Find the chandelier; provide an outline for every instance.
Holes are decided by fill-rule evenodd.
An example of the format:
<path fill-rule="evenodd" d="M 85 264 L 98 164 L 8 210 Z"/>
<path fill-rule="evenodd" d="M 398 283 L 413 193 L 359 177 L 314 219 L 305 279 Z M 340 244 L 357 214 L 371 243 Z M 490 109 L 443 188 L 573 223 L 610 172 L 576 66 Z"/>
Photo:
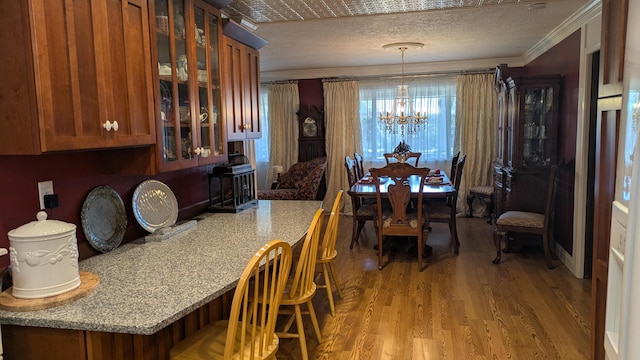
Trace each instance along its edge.
<path fill-rule="evenodd" d="M 414 48 L 420 48 L 425 44 L 412 42 L 405 42 L 403 43 L 395 43 L 384 45 L 383 49 L 397 49 L 401 51 L 402 59 L 402 69 L 401 84 L 397 85 L 396 94 L 391 111 L 387 111 L 386 113 L 380 112 L 379 119 L 389 133 L 398 134 L 399 131 L 403 139 L 407 133 L 412 134 L 417 132 L 427 120 L 426 114 L 415 111 L 414 105 L 409 96 L 409 86 L 405 84 L 404 67 L 404 54 L 407 49 Z"/>

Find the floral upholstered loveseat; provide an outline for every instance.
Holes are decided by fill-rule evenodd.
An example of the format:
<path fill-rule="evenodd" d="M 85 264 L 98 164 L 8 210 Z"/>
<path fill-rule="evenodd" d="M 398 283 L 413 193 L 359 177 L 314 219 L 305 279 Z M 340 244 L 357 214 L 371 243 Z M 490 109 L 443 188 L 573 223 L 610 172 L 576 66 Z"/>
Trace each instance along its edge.
<path fill-rule="evenodd" d="M 277 187 L 274 189 L 258 191 L 258 199 L 263 200 L 315 200 L 327 165 L 326 157 L 320 157 L 304 162 L 300 162 L 292 165 L 287 172 L 281 174 L 277 183 Z"/>

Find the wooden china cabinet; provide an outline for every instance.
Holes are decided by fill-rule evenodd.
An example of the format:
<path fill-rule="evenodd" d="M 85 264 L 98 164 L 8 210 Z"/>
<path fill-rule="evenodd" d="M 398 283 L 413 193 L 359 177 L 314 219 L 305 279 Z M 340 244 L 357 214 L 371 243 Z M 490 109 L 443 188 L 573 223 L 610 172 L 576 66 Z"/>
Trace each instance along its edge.
<path fill-rule="evenodd" d="M 7 50 L 0 58 L 0 67 L 3 71 L 3 79 L 0 83 L 0 111 L 3 117 L 3 129 L 0 133 L 0 154 L 37 154 L 54 151 L 76 150 L 147 145 L 155 143 L 155 122 L 153 118 L 151 58 L 150 54 L 149 13 L 146 0 L 35 0 L 31 1 L 0 1 L 0 48 Z"/>
<path fill-rule="evenodd" d="M 251 139 L 257 139 L 261 137 L 261 129 L 259 109 L 259 51 L 227 36 L 223 36 L 223 73 L 225 93 L 224 97 L 225 105 L 225 122 L 227 126 L 228 141 L 235 141 Z"/>
<path fill-rule="evenodd" d="M 154 0 L 154 15 L 155 41 L 154 56 L 157 60 L 157 66 L 155 70 L 156 86 L 157 147 L 158 168 L 161 172 L 226 161 L 228 156 L 221 107 L 222 102 L 221 91 L 219 45 L 221 41 L 221 31 L 220 10 L 200 0 Z"/>
<path fill-rule="evenodd" d="M 494 165 L 494 178 L 496 210 L 497 216 L 509 210 L 522 210 L 543 212 L 545 196 L 538 191 L 544 191 L 551 165 L 557 163 L 558 128 L 559 114 L 559 97 L 561 76 L 557 75 L 536 77 L 525 77 L 515 80 L 510 77 L 503 80 L 501 70 L 496 71 L 496 89 L 498 93 L 497 136 L 497 153 Z"/>

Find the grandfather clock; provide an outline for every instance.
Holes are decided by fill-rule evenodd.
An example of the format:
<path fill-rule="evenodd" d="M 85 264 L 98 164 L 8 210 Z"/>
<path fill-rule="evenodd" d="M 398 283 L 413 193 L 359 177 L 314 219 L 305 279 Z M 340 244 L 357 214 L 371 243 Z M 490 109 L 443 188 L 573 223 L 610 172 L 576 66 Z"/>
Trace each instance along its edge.
<path fill-rule="evenodd" d="M 299 122 L 299 138 L 298 161 L 301 162 L 310 160 L 319 157 L 326 156 L 325 145 L 325 137 L 324 114 L 323 110 L 314 105 L 301 105 L 297 114 Z"/>

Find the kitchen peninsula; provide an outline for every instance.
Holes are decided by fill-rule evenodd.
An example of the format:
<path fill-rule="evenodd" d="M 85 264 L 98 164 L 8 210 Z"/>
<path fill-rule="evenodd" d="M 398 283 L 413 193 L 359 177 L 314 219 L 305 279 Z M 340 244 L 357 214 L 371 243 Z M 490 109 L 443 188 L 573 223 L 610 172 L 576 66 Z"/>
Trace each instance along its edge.
<path fill-rule="evenodd" d="M 97 274 L 101 283 L 92 295 L 61 306 L 43 310 L 24 312 L 0 311 L 6 359 L 166 359 L 171 346 L 182 338 L 213 320 L 222 317 L 228 310 L 235 286 L 250 257 L 264 244 L 273 239 L 282 239 L 293 246 L 303 238 L 314 214 L 322 203 L 317 201 L 266 201 L 260 200 L 257 207 L 234 214 L 220 213 L 197 216 L 197 227 L 164 241 L 146 243 L 141 239 L 126 244 L 112 251 L 80 262 L 80 270 Z"/>

